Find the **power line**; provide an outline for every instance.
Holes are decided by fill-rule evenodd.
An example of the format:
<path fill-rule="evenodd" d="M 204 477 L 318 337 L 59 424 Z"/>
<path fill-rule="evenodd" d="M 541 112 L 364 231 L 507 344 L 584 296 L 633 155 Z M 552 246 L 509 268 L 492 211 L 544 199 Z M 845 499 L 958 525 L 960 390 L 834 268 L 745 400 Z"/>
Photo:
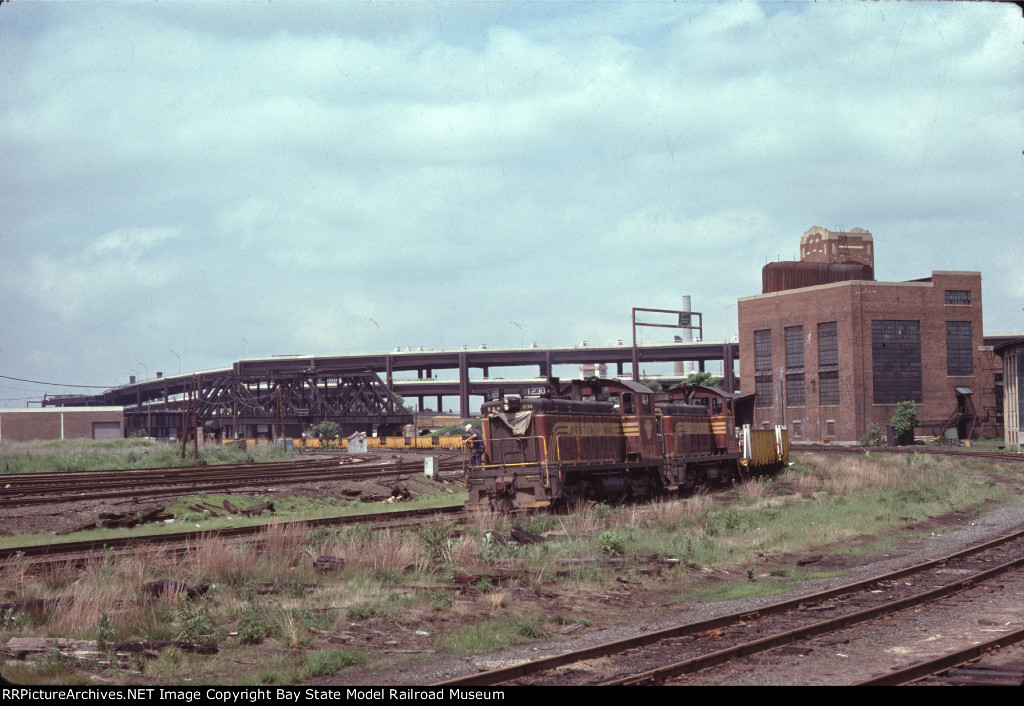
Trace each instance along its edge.
<path fill-rule="evenodd" d="M 47 382 L 24 379 L 13 377 L 0 375 L 0 379 L 6 379 L 36 384 L 45 385 L 65 387 L 87 388 L 104 389 L 109 389 L 110 386 L 101 386 L 81 385 Z"/>
<path fill-rule="evenodd" d="M 0 384 L 0 390 L 15 391 L 30 392 L 37 393 L 38 391 L 34 388 L 25 388 L 3 384 Z"/>

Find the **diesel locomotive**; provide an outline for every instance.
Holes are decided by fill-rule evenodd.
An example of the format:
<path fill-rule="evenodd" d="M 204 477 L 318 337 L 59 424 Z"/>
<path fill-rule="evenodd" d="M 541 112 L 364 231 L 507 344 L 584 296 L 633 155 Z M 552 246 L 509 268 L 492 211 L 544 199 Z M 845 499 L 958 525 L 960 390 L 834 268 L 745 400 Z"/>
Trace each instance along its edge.
<path fill-rule="evenodd" d="M 754 394 L 733 394 L 709 387 L 690 385 L 659 394 L 640 384 L 628 380 L 590 378 L 526 390 L 521 396 L 495 396 L 481 407 L 485 451 L 482 464 L 469 469 L 466 478 L 470 506 L 481 505 L 504 513 L 513 510 L 564 506 L 583 501 L 613 502 L 646 497 L 672 491 L 689 492 L 699 486 L 726 483 L 779 469 L 788 462 L 789 444 L 786 428 L 752 429 Z"/>

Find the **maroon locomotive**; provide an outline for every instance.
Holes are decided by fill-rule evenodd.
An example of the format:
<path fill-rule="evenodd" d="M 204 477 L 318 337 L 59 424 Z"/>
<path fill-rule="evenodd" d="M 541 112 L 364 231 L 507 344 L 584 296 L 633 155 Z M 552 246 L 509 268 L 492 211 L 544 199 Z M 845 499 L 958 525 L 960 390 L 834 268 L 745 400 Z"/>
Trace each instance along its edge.
<path fill-rule="evenodd" d="M 668 393 L 656 393 L 633 381 L 591 378 L 557 388 L 547 387 L 520 397 L 506 397 L 486 402 L 481 409 L 485 448 L 483 465 L 469 470 L 466 481 L 470 505 L 486 505 L 501 511 L 572 504 L 582 501 L 609 501 L 645 497 L 672 490 L 688 491 L 702 484 L 730 482 L 750 474 L 772 471 L 787 463 L 789 443 L 785 428 L 751 430 L 753 395 L 734 395 L 710 387 L 686 386 Z"/>

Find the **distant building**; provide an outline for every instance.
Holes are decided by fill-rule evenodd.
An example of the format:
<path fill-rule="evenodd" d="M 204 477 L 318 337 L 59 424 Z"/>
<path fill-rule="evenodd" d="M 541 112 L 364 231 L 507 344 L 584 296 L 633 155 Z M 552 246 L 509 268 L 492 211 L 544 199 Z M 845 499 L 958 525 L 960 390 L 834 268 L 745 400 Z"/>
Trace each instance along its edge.
<path fill-rule="evenodd" d="M 770 263 L 763 268 L 763 294 L 742 298 L 738 302 L 741 389 L 756 392 L 755 423 L 761 426 L 786 425 L 793 441 L 857 441 L 873 424 L 885 431 L 899 402 L 910 400 L 919 405 L 919 435 L 944 436 L 946 429 L 955 429 L 958 437 L 997 436 L 994 363 L 993 351 L 983 345 L 981 277 L 979 272 L 933 272 L 931 277 L 907 282 L 879 282 L 874 280 L 874 244 L 870 232 L 861 229 L 839 234 L 816 226 L 806 232 L 801 241 L 801 262 Z"/>
<path fill-rule="evenodd" d="M 995 353 L 1003 359 L 1003 415 L 1005 444 L 1008 448 L 1015 447 L 1019 452 L 1024 450 L 1021 446 L 1021 439 L 1024 434 L 1024 420 L 1021 416 L 1021 410 L 1024 406 L 1024 339 L 1017 339 L 995 347 Z"/>
<path fill-rule="evenodd" d="M 855 263 L 867 266 L 874 270 L 874 252 L 873 237 L 870 232 L 860 228 L 855 228 L 848 232 L 834 232 L 818 226 L 812 226 L 801 238 L 800 258 L 804 262 L 835 263 Z"/>
<path fill-rule="evenodd" d="M 34 408 L 0 409 L 0 443 L 70 439 L 119 439 L 124 437 L 124 415 L 122 407 L 64 407 L 60 408 Z"/>

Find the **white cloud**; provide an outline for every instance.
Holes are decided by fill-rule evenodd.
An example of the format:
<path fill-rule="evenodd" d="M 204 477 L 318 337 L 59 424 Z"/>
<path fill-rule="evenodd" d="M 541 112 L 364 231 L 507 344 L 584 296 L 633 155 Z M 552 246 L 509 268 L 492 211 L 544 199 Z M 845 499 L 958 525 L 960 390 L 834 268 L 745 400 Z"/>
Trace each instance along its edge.
<path fill-rule="evenodd" d="M 180 237 L 180 231 L 174 228 L 158 227 L 156 228 L 125 228 L 99 236 L 88 248 L 89 252 L 100 255 L 114 251 L 120 251 L 121 256 L 127 256 L 133 259 L 139 259 L 152 256 L 150 249 L 156 244 L 175 239 Z"/>
<path fill-rule="evenodd" d="M 1015 9 L 980 3 L 389 3 L 146 4 L 5 3 L 4 90 L 0 96 L 0 146 L 10 178 L 0 198 L 0 298 L 25 303 L 17 323 L 52 314 L 76 331 L 117 330 L 120 340 L 166 337 L 152 355 L 192 340 L 197 360 L 228 362 L 239 355 L 239 334 L 272 350 L 450 344 L 519 342 L 518 320 L 540 344 L 561 345 L 586 337 L 623 338 L 630 306 L 672 307 L 684 292 L 709 313 L 708 328 L 736 326 L 730 300 L 759 291 L 764 260 L 791 256 L 810 225 L 864 227 L 876 234 L 880 275 L 916 277 L 957 264 L 984 271 L 987 322 L 1007 329 L 1015 320 L 1016 279 L 993 266 L 1006 249 L 975 235 L 1021 231 L 1021 24 Z M 97 339 L 98 362 L 122 353 Z M 229 336 L 220 326 L 225 317 L 244 331 Z"/>
<path fill-rule="evenodd" d="M 173 281 L 174 273 L 164 265 L 168 251 L 161 247 L 180 238 L 179 230 L 173 228 L 156 227 L 152 228 L 126 228 L 101 235 L 85 245 L 74 240 L 66 241 L 60 250 L 54 249 L 33 255 L 15 275 L 19 287 L 37 302 L 44 311 L 58 316 L 66 322 L 75 317 L 84 316 L 86 321 L 91 314 L 124 306 L 125 298 L 140 297 L 146 292 L 160 289 Z"/>

